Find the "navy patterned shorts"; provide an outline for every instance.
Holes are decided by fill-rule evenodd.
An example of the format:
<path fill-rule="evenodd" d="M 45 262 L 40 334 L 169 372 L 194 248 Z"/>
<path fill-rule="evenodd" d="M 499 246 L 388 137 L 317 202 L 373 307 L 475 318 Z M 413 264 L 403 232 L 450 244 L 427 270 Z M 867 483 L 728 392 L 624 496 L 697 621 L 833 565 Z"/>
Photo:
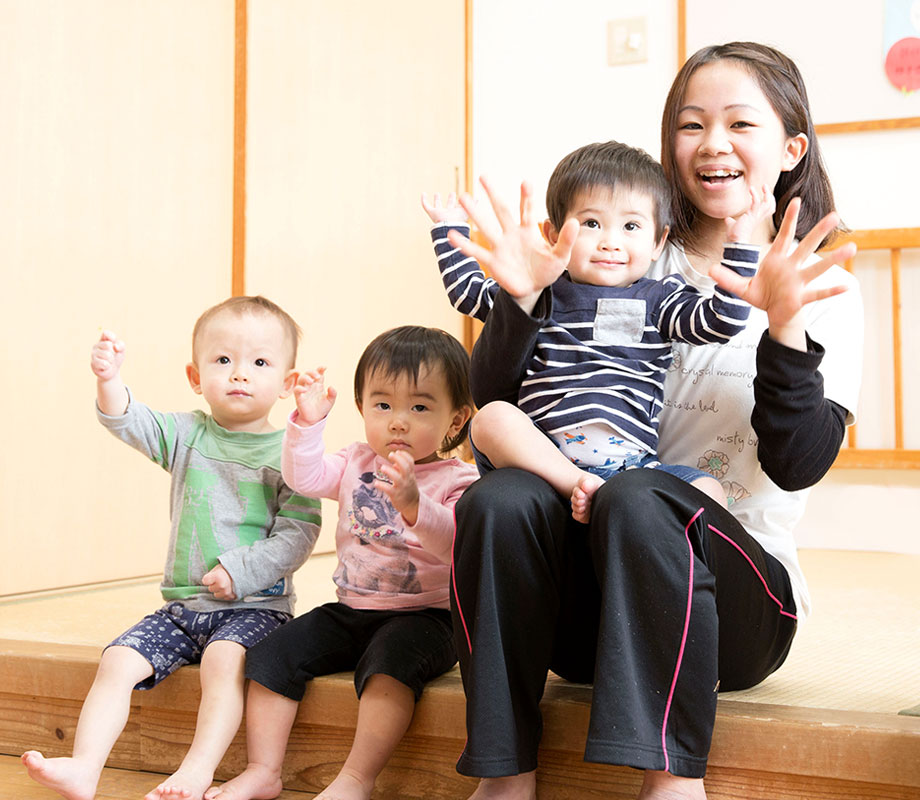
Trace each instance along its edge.
<path fill-rule="evenodd" d="M 248 649 L 292 617 L 288 613 L 264 609 L 235 608 L 210 612 L 197 612 L 186 608 L 181 602 L 173 601 L 149 615 L 111 642 L 108 646 L 124 646 L 136 651 L 149 661 L 155 673 L 134 687 L 139 690 L 151 689 L 181 666 L 200 662 L 204 649 L 212 642 L 222 640 L 234 642 Z"/>

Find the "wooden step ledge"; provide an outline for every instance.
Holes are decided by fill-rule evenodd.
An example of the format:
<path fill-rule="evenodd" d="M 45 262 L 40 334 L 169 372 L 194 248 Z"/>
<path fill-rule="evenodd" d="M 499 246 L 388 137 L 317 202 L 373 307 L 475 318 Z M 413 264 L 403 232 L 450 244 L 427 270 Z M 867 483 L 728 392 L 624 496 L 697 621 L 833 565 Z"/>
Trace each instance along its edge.
<path fill-rule="evenodd" d="M 142 797 L 162 780 L 163 774 L 112 768 L 105 768 L 98 784 L 95 800 L 137 800 Z M 60 800 L 56 794 L 31 780 L 18 757 L 0 755 L 0 800 Z M 315 795 L 311 793 L 284 790 L 276 800 L 311 800 Z"/>
<path fill-rule="evenodd" d="M 711 800 L 746 798 L 788 798 L 905 800 L 920 797 L 920 717 L 827 710 L 720 699 L 706 788 Z M 100 655 L 98 648 L 0 639 L 0 752 L 15 756 L 32 747 L 53 755 L 69 755 L 80 707 L 93 679 Z M 375 798 L 468 798 L 476 781 L 456 774 L 454 766 L 465 742 L 465 702 L 457 668 L 427 686 L 407 735 L 379 781 Z M 551 675 L 543 699 L 544 733 L 541 751 L 540 800 L 593 797 L 634 798 L 642 776 L 636 770 L 582 762 L 592 687 L 568 683 Z M 313 680 L 300 707 L 288 750 L 285 786 L 295 791 L 318 792 L 335 776 L 350 747 L 358 712 L 351 673 L 342 673 Z M 191 741 L 200 694 L 196 666 L 180 670 L 151 692 L 134 692 L 131 718 L 111 757 L 109 766 L 166 773 L 174 770 Z M 245 766 L 245 737 L 239 732 L 217 775 L 226 780 Z"/>

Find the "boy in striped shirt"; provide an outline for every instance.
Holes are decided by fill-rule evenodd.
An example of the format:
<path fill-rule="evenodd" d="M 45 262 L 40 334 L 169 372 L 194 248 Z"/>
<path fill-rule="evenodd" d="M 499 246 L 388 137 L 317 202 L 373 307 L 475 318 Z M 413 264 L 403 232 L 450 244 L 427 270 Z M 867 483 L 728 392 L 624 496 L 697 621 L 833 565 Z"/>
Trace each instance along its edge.
<path fill-rule="evenodd" d="M 539 333 L 515 404 L 500 401 L 487 404 L 475 418 L 471 437 L 481 469 L 515 467 L 535 473 L 572 501 L 573 517 L 587 523 L 594 491 L 617 472 L 634 467 L 653 467 L 669 471 L 725 504 L 723 488 L 710 474 L 683 465 L 662 465 L 656 458 L 658 416 L 663 403 L 663 380 L 672 361 L 671 341 L 703 345 L 722 345 L 744 328 L 751 306 L 716 285 L 712 297 L 705 297 L 677 274 L 655 281 L 644 276 L 666 245 L 670 217 L 669 186 L 660 165 L 642 150 L 616 142 L 589 144 L 566 156 L 553 171 L 547 190 L 548 215 L 541 230 L 551 246 L 557 244 L 564 226 L 577 231 L 567 268 L 552 286 L 552 309 Z M 431 205 L 423 195 L 423 206 L 434 224 L 432 234 L 442 279 L 454 308 L 484 322 L 501 287 L 485 275 L 475 259 L 464 256 L 447 238 L 451 229 L 456 240 L 469 235 L 466 211 L 451 195 L 443 207 L 437 196 Z M 755 223 L 772 213 L 773 194 L 765 190 L 752 196 L 751 209 L 731 224 L 722 263 L 748 278 L 757 266 L 759 247 L 739 243 L 750 237 Z"/>

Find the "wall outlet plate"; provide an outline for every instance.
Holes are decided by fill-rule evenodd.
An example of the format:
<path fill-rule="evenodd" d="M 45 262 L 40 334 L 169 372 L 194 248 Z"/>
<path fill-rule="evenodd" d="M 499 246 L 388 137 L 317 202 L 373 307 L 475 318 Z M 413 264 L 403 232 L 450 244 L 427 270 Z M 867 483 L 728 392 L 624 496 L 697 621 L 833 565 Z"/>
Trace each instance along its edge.
<path fill-rule="evenodd" d="M 611 20 L 607 24 L 607 60 L 608 66 L 631 63 L 647 62 L 647 21 L 645 17 Z"/>

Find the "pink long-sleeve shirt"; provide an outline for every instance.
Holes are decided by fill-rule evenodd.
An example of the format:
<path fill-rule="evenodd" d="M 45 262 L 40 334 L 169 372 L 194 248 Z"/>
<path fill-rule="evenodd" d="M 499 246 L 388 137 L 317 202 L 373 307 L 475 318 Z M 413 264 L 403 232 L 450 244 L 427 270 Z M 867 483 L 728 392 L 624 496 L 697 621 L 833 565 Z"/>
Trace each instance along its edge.
<path fill-rule="evenodd" d="M 454 506 L 462 493 L 478 476 L 475 466 L 451 458 L 414 466 L 420 495 L 418 519 L 411 527 L 385 495 L 373 486 L 374 475 L 381 460 L 366 443 L 356 442 L 333 454 L 325 454 L 322 436 L 325 420 L 310 426 L 298 425 L 296 410 L 287 423 L 282 450 L 282 475 L 292 489 L 305 494 L 338 500 L 339 509 L 336 533 L 337 568 L 333 577 L 340 602 L 359 609 L 415 609 L 427 607 L 448 608 L 451 553 L 455 527 Z"/>

